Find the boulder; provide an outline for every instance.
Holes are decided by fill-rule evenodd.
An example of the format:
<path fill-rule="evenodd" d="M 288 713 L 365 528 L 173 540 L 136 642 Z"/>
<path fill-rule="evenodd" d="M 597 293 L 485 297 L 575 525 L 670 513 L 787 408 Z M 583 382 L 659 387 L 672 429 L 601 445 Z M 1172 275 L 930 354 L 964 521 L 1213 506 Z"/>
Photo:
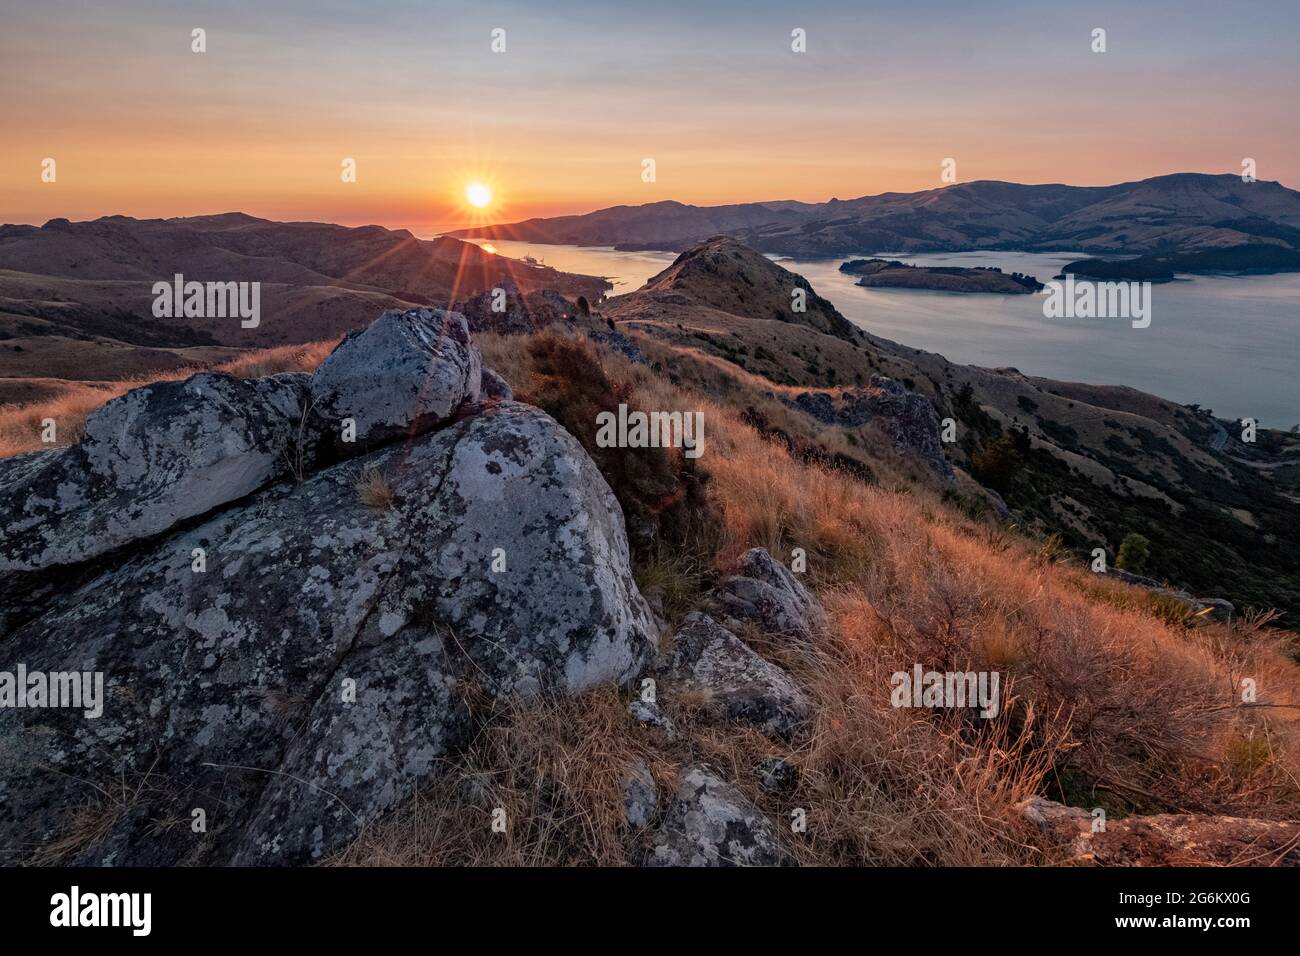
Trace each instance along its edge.
<path fill-rule="evenodd" d="M 1103 829 L 1089 812 L 1035 796 L 1020 805 L 1021 814 L 1043 834 L 1056 852 L 1064 854 L 1065 863 L 1108 866 L 1300 866 L 1300 823 L 1200 814 L 1166 814 L 1128 817 L 1105 821 Z"/>
<path fill-rule="evenodd" d="M 573 318 L 579 313 L 578 305 L 569 302 L 561 293 L 549 288 L 523 294 L 514 280 L 504 279 L 498 286 L 455 304 L 455 310 L 466 317 L 470 331 L 476 334 L 487 332 L 504 335 L 519 335 L 537 331 L 551 324 Z"/>
<path fill-rule="evenodd" d="M 754 769 L 760 785 L 767 792 L 779 795 L 786 795 L 795 791 L 799 783 L 799 772 L 797 766 L 784 758 L 772 757 L 760 761 Z"/>
<path fill-rule="evenodd" d="M 1174 600 L 1185 607 L 1188 615 L 1203 620 L 1212 619 L 1222 621 L 1230 620 L 1236 612 L 1235 605 L 1226 599 L 1215 597 L 1197 597 L 1184 590 L 1169 587 L 1154 579 L 1114 567 L 1106 569 L 1106 575 L 1135 586 L 1141 587 L 1154 593 Z"/>
<path fill-rule="evenodd" d="M 661 825 L 655 834 L 653 845 L 645 860 L 645 865 L 659 867 L 706 867 L 795 865 L 794 857 L 780 845 L 771 822 L 733 787 L 700 766 L 691 766 L 682 772 L 678 789 Z"/>
<path fill-rule="evenodd" d="M 401 435 L 420 433 L 449 419 L 463 403 L 478 401 L 481 384 L 481 358 L 463 315 L 441 309 L 387 310 L 374 323 L 345 337 L 313 374 L 310 385 L 312 410 L 337 454 L 354 454 Z M 354 422 L 355 440 L 349 443 L 341 436 L 345 420 Z"/>
<path fill-rule="evenodd" d="M 64 859 L 85 864 L 287 864 L 314 861 L 349 842 L 366 824 L 431 780 L 470 724 L 460 690 L 468 679 L 495 697 L 551 690 L 564 693 L 632 678 L 654 654 L 654 625 L 632 579 L 621 512 L 602 476 L 574 438 L 538 409 L 504 402 L 409 443 L 324 469 L 299 484 L 282 482 L 115 563 L 6 637 L 7 657 L 34 672 L 98 672 L 106 681 L 102 717 L 54 707 L 0 710 L 0 847 L 49 848 L 90 803 L 103 813 L 104 827 L 83 846 L 65 848 Z M 392 487 L 391 507 L 366 507 L 358 498 L 360 471 L 382 474 Z M 205 810 L 209 832 L 195 835 L 188 824 L 194 809 Z M 195 548 L 205 554 L 205 570 L 194 570 Z M 158 820 L 181 821 L 159 833 Z"/>
<path fill-rule="evenodd" d="M 481 381 L 480 398 L 501 401 L 512 401 L 514 397 L 513 389 L 505 379 L 492 369 L 484 367 L 481 371 Z"/>
<path fill-rule="evenodd" d="M 457 427 L 453 446 L 428 441 L 405 457 L 404 468 L 419 475 L 426 469 L 438 477 L 436 503 L 421 518 L 429 543 L 403 555 L 377 610 L 388 628 L 399 628 L 432 610 L 451 632 L 474 636 L 459 647 L 494 692 L 530 694 L 545 684 L 571 694 L 608 681 L 625 682 L 640 673 L 654 656 L 656 631 L 651 613 L 632 580 L 628 547 L 620 506 L 598 470 L 576 439 L 541 410 L 517 403 L 499 403 Z"/>
<path fill-rule="evenodd" d="M 628 708 L 629 716 L 637 722 L 649 727 L 662 731 L 668 741 L 676 740 L 676 729 L 671 719 L 665 714 L 657 703 L 635 698 L 629 704 Z"/>
<path fill-rule="evenodd" d="M 628 826 L 634 829 L 640 829 L 650 824 L 657 812 L 658 792 L 654 778 L 648 766 L 643 763 L 638 763 L 629 772 L 624 782 L 624 814 Z"/>
<path fill-rule="evenodd" d="M 165 381 L 138 388 L 112 400 L 88 416 L 82 438 L 74 445 L 6 460 L 0 474 L 0 608 L 0 630 L 13 625 L 19 607 L 39 604 L 53 570 L 79 565 L 167 531 L 181 523 L 243 497 L 290 473 L 299 463 L 298 440 L 307 405 L 307 376 L 285 374 L 249 381 L 218 373 L 200 373 L 181 381 Z"/>
<path fill-rule="evenodd" d="M 730 575 L 725 578 L 712 590 L 703 603 L 703 609 L 729 627 L 738 628 L 748 621 L 770 633 L 806 639 L 813 637 L 827 625 L 824 611 L 788 568 L 778 562 L 764 549 L 754 547 L 743 555 Z"/>
<path fill-rule="evenodd" d="M 833 395 L 828 392 L 803 392 L 782 401 L 825 424 L 854 429 L 873 422 L 888 436 L 895 451 L 902 455 L 914 455 L 922 459 L 936 474 L 947 480 L 953 480 L 954 472 L 944 457 L 939 425 L 939 417 L 929 399 L 908 389 L 901 382 L 873 373 L 868 388 L 846 389 Z"/>
<path fill-rule="evenodd" d="M 705 614 L 692 612 L 676 635 L 670 666 L 674 675 L 684 687 L 704 692 L 710 705 L 727 718 L 752 724 L 771 736 L 790 738 L 801 728 L 811 713 L 810 701 L 785 672 L 758 655 L 737 637 Z"/>

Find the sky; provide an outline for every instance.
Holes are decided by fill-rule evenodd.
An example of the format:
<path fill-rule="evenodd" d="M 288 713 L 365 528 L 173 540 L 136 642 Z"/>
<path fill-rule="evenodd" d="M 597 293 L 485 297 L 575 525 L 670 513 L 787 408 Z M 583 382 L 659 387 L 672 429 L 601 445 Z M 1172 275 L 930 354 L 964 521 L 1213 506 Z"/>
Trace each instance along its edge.
<path fill-rule="evenodd" d="M 241 211 L 270 218 L 406 227 L 422 234 L 476 221 L 508 221 L 670 199 L 701 205 L 783 199 L 814 201 L 939 187 L 943 160 L 955 159 L 957 178 L 1098 185 L 1181 171 L 1240 173 L 1244 157 L 1256 160 L 1258 177 L 1300 188 L 1299 68 L 1300 3 L 899 2 L 530 0 L 526 2 L 137 2 L 0 1 L 0 223 L 120 215 L 159 217 Z M 491 188 L 492 203 L 477 212 L 464 199 L 473 181 Z M 1105 29 L 1106 53 L 1092 52 L 1094 29 Z M 192 51 L 194 29 L 205 30 L 206 52 Z M 791 49 L 795 29 L 806 32 L 806 53 Z M 345 159 L 355 160 L 355 182 L 342 181 Z M 493 52 L 493 30 L 504 30 L 505 52 Z M 654 182 L 642 177 L 644 159 L 654 159 Z M 43 181 L 46 159 L 54 159 L 54 182 Z"/>

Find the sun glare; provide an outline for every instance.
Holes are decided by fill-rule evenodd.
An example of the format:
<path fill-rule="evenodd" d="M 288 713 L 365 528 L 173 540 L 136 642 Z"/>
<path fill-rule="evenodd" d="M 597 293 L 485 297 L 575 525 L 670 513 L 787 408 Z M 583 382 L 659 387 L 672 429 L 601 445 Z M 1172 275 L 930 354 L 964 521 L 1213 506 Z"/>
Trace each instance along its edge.
<path fill-rule="evenodd" d="M 466 199 L 473 206 L 480 209 L 487 207 L 490 203 L 492 199 L 492 194 L 490 189 L 485 184 L 475 182 L 469 185 L 466 189 Z"/>

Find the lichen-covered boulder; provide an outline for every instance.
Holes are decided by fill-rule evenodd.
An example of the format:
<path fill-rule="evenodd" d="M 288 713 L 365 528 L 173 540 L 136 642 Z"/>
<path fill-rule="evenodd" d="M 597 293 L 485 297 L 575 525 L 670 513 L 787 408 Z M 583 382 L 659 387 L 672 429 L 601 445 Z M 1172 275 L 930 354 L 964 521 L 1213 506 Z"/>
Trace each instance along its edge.
<path fill-rule="evenodd" d="M 455 635 L 474 635 L 458 647 L 495 693 L 531 694 L 544 685 L 570 694 L 607 681 L 625 682 L 641 672 L 654 656 L 657 628 L 630 574 L 630 558 L 621 509 L 604 479 L 578 441 L 541 410 L 509 401 L 493 406 L 456 427 L 459 436 L 446 459 L 430 467 L 427 457 L 442 454 L 436 442 L 414 449 L 405 460 L 404 469 L 433 468 L 440 477 L 437 497 L 422 516 L 427 535 L 439 544 L 404 554 L 392 584 L 380 600 L 380 619 L 391 629 L 432 613 Z"/>
<path fill-rule="evenodd" d="M 648 825 L 657 813 L 658 793 L 656 783 L 649 767 L 641 761 L 630 768 L 625 778 L 623 786 L 624 816 L 626 824 L 633 829 L 639 829 Z"/>
<path fill-rule="evenodd" d="M 481 385 L 481 356 L 463 315 L 441 309 L 387 310 L 374 323 L 345 337 L 313 374 L 310 385 L 312 409 L 337 454 L 352 454 L 398 436 L 418 433 L 450 418 L 463 403 L 477 401 Z M 353 432 L 345 434 L 348 421 Z"/>
<path fill-rule="evenodd" d="M 462 690 L 467 680 L 495 696 L 550 690 L 566 692 L 635 676 L 654 651 L 651 619 L 632 579 L 619 507 L 595 466 L 570 434 L 537 409 L 506 402 L 414 440 L 264 491 L 117 563 L 5 637 L 6 656 L 32 671 L 99 672 L 105 681 L 101 716 L 67 708 L 0 709 L 0 846 L 20 856 L 54 846 L 78 814 L 129 784 L 132 806 L 103 805 L 105 828 L 83 845 L 63 846 L 62 860 L 87 864 L 308 863 L 347 843 L 370 821 L 432 779 L 469 726 Z M 361 474 L 378 474 L 391 490 L 390 505 L 366 506 L 357 489 Z M 206 832 L 189 826 L 195 809 L 204 811 Z"/>
<path fill-rule="evenodd" d="M 1082 808 L 1071 807 L 1040 797 L 1033 797 L 1018 806 L 1023 818 L 1037 828 L 1052 852 L 1064 862 L 1075 865 L 1126 866 L 1300 866 L 1300 823 L 1203 814 L 1135 815 L 1109 821 Z"/>
<path fill-rule="evenodd" d="M 811 702 L 784 671 L 761 657 L 729 631 L 704 614 L 693 611 L 675 636 L 671 662 L 672 672 L 684 687 L 704 692 L 708 703 L 727 718 L 752 724 L 770 735 L 787 738 L 796 734 L 811 714 Z"/>
<path fill-rule="evenodd" d="M 480 398 L 501 401 L 512 401 L 514 397 L 512 386 L 498 373 L 492 369 L 484 367 L 481 373 L 481 385 Z"/>
<path fill-rule="evenodd" d="M 703 609 L 728 627 L 735 628 L 745 623 L 751 623 L 770 633 L 807 639 L 814 636 L 826 626 L 825 612 L 788 568 L 775 560 L 764 548 L 753 548 L 743 554 L 733 571 L 712 590 L 703 603 Z"/>
<path fill-rule="evenodd" d="M 297 441 L 306 406 L 307 376 L 285 374 L 249 381 L 218 373 L 200 373 L 181 381 L 160 382 L 132 390 L 89 414 L 81 440 L 68 447 L 19 457 L 0 473 L 0 605 L 14 616 L 16 607 L 33 602 L 51 579 L 47 572 L 96 559 L 131 543 L 158 535 L 186 520 L 243 497 L 291 471 L 297 459 Z M 0 628 L 5 627 L 5 612 L 0 611 Z"/>
<path fill-rule="evenodd" d="M 775 829 L 769 820 L 734 788 L 702 767 L 692 766 L 682 772 L 677 792 L 654 838 L 653 845 L 644 862 L 646 866 L 693 867 L 760 866 L 794 865 L 795 859 L 778 841 Z"/>
<path fill-rule="evenodd" d="M 942 478 L 952 481 L 954 474 L 943 453 L 939 416 L 928 398 L 907 388 L 896 380 L 874 373 L 867 388 L 845 389 L 836 395 L 826 392 L 803 392 L 782 401 L 826 424 L 851 428 L 873 423 L 889 438 L 895 451 L 901 455 L 916 455 Z"/>

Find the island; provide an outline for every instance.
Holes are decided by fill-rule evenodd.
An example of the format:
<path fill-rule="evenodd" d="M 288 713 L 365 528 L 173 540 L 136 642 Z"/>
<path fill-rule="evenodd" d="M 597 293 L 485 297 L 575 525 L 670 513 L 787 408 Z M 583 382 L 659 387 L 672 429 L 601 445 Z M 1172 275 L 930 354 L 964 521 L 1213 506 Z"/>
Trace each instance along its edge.
<path fill-rule="evenodd" d="M 1145 255 L 1125 259 L 1092 258 L 1073 261 L 1062 268 L 1061 279 L 1067 274 L 1099 280 L 1166 282 L 1173 280 L 1176 274 L 1220 274 L 1243 275 L 1300 271 L 1300 252 L 1279 245 L 1259 243 Z"/>
<path fill-rule="evenodd" d="M 1026 294 L 1040 291 L 1045 287 L 1035 277 L 1017 272 L 1007 273 L 996 267 L 935 267 L 910 265 L 897 260 L 873 258 L 848 260 L 840 266 L 840 272 L 860 276 L 857 285 L 867 287 L 882 287 L 916 289 L 966 293 Z"/>

